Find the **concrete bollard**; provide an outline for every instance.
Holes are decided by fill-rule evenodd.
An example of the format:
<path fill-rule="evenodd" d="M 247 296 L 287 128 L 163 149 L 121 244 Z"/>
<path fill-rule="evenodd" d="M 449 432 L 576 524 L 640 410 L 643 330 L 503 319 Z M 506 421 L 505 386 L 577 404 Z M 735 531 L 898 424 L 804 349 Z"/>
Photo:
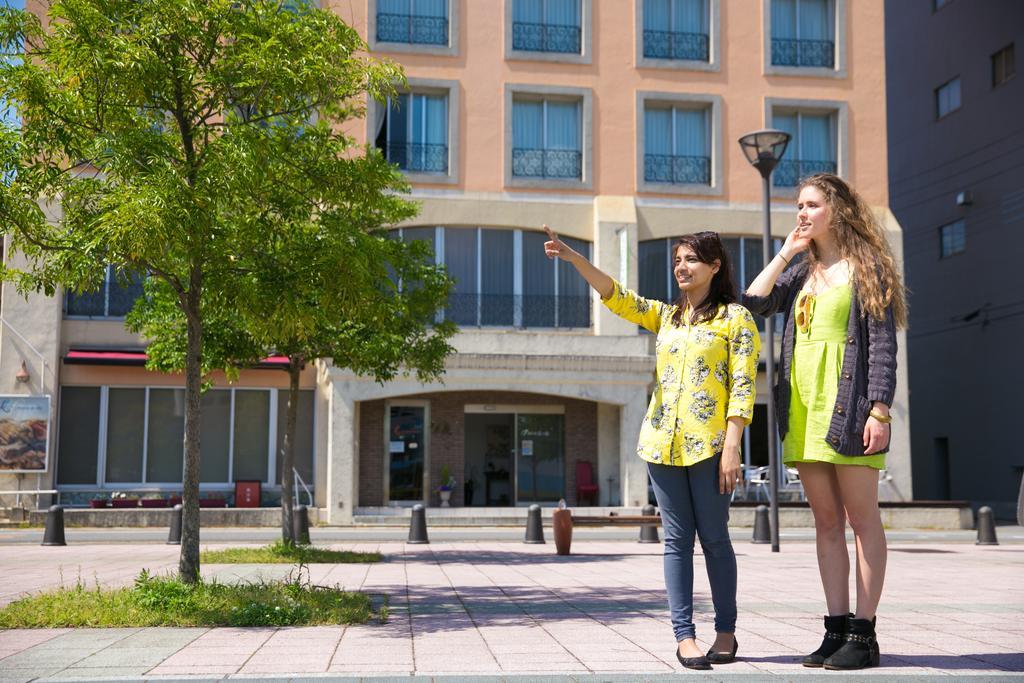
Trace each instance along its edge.
<path fill-rule="evenodd" d="M 48 509 L 45 525 L 43 546 L 66 546 L 64 523 L 63 507 L 59 505 L 52 505 Z"/>
<path fill-rule="evenodd" d="M 992 508 L 988 506 L 983 506 L 978 510 L 977 517 L 977 538 L 976 545 L 998 545 L 995 527 L 995 522 Z"/>
<path fill-rule="evenodd" d="M 410 530 L 409 532 L 408 543 L 413 544 L 428 544 L 427 529 L 425 515 L 425 510 L 423 504 L 417 504 L 412 507 Z"/>
<path fill-rule="evenodd" d="M 770 524 L 768 507 L 764 505 L 760 505 L 755 508 L 755 517 L 754 521 L 752 543 L 759 544 L 766 544 L 771 542 Z"/>
<path fill-rule="evenodd" d="M 310 538 L 309 527 L 308 508 L 304 505 L 293 506 L 292 527 L 294 543 L 298 545 L 308 545 L 311 543 Z"/>
<path fill-rule="evenodd" d="M 173 545 L 180 545 L 182 533 L 182 515 L 183 505 L 179 503 L 174 505 L 171 512 L 171 517 L 170 521 L 169 534 L 166 544 Z"/>
<path fill-rule="evenodd" d="M 542 521 L 541 510 L 539 504 L 531 504 L 528 509 L 528 513 L 525 537 L 524 543 L 531 544 L 545 544 Z"/>
<path fill-rule="evenodd" d="M 638 543 L 661 543 L 657 524 L 641 524 Z M 651 505 L 642 507 L 641 514 L 645 516 L 655 516 L 655 507 Z"/>

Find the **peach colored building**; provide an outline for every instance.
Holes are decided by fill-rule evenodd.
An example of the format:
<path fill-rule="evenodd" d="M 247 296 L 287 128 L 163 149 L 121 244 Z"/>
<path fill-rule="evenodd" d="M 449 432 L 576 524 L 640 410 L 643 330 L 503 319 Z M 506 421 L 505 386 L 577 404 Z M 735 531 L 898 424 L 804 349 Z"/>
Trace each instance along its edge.
<path fill-rule="evenodd" d="M 852 182 L 876 210 L 896 251 L 901 250 L 900 228 L 888 208 L 883 0 L 322 0 L 363 35 L 373 56 L 402 64 L 409 86 L 390 102 L 368 102 L 367 117 L 351 131 L 406 171 L 421 214 L 396 230 L 402 239 L 426 239 L 458 283 L 445 315 L 461 325 L 444 381 L 426 386 L 407 379 L 379 385 L 322 361 L 309 370 L 309 478 L 319 506 L 330 523 L 351 523 L 417 502 L 440 505 L 439 488 L 453 477 L 453 507 L 510 507 L 533 502 L 636 506 L 648 503 L 646 469 L 634 450 L 654 371 L 653 338 L 606 312 L 571 268 L 543 257 L 541 225 L 547 223 L 610 274 L 649 297 L 673 298 L 668 262 L 672 237 L 710 228 L 726 237 L 739 286 L 751 281 L 760 265 L 761 180 L 735 142 L 743 133 L 765 127 L 783 128 L 794 135 L 772 190 L 773 233 L 781 239 L 795 223 L 794 188 L 799 177 L 820 170 L 835 171 Z M 114 319 L 79 320 L 58 300 L 32 328 L 50 330 L 39 343 L 50 363 L 44 392 L 56 397 L 71 387 L 100 393 L 99 429 L 113 418 L 109 404 L 112 390 L 158 384 L 141 370 L 67 365 L 68 350 L 88 346 L 139 346 Z M 901 356 L 890 466 L 892 485 L 881 489 L 882 496 L 911 498 L 905 359 Z M 763 375 L 757 411 L 743 450 L 751 466 L 765 463 L 767 444 Z M 251 371 L 243 382 L 265 392 L 272 424 L 284 373 Z M 55 447 L 43 483 L 70 490 L 60 475 L 64 446 Z M 12 377 L 19 360 L 4 329 L 0 377 Z M 274 489 L 271 424 L 268 441 L 264 486 Z M 232 416 L 239 397 L 221 396 Z M 20 305 L 5 293 L 4 310 Z M 100 461 L 95 488 L 104 488 Z"/>

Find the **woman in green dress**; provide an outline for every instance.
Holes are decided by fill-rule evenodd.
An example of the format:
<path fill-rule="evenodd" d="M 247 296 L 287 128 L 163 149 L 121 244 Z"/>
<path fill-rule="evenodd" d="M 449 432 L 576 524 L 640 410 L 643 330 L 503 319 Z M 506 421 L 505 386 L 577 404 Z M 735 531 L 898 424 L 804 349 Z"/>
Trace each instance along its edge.
<path fill-rule="evenodd" d="M 871 210 L 846 182 L 832 174 L 818 174 L 805 179 L 799 188 L 797 224 L 774 259 L 747 289 L 742 302 L 752 311 L 766 316 L 781 311 L 785 317 L 781 358 L 775 402 L 785 465 L 797 467 L 815 520 L 819 569 L 826 599 L 825 636 L 820 648 L 803 659 L 803 665 L 831 669 L 857 669 L 879 665 L 879 652 L 874 626 L 885 573 L 887 547 L 877 502 L 879 470 L 884 469 L 890 437 L 890 408 L 895 390 L 896 329 L 906 326 L 906 295 L 893 255 Z M 849 558 L 845 535 L 845 521 L 849 519 L 856 541 L 856 612 L 850 615 Z"/>

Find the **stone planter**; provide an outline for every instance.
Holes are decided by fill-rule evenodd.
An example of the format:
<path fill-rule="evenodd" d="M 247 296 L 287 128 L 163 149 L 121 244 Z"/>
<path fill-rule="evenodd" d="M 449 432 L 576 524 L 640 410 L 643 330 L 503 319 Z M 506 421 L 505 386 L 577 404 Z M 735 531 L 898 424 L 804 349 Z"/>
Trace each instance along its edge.
<path fill-rule="evenodd" d="M 451 490 L 446 490 L 442 489 L 438 491 L 440 498 L 440 507 L 450 507 Z"/>

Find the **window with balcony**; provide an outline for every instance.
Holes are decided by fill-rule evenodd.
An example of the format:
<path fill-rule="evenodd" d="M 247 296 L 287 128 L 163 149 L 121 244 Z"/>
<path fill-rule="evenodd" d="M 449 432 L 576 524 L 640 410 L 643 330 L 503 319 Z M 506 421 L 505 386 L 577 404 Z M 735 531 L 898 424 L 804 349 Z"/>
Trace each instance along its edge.
<path fill-rule="evenodd" d="M 449 126 L 448 99 L 445 94 L 429 94 L 413 92 L 389 98 L 383 116 L 376 143 L 390 162 L 397 164 L 400 169 L 408 172 L 448 174 L 449 166 L 448 130 Z"/>
<path fill-rule="evenodd" d="M 583 176 L 583 152 L 581 144 L 581 101 L 554 98 L 532 99 L 516 97 L 513 102 L 512 141 L 512 175 L 517 178 L 581 180 Z"/>
<path fill-rule="evenodd" d="M 940 227 L 940 258 L 947 258 L 956 254 L 963 253 L 966 249 L 966 226 L 962 219 Z"/>
<path fill-rule="evenodd" d="M 376 0 L 376 41 L 382 43 L 393 43 L 432 46 L 449 46 L 449 19 L 448 12 L 449 0 Z"/>
<path fill-rule="evenodd" d="M 512 35 L 512 50 L 530 52 L 580 54 L 582 47 L 582 31 L 581 0 L 513 0 Z"/>
<path fill-rule="evenodd" d="M 936 112 L 936 118 L 940 119 L 953 112 L 959 109 L 961 105 L 961 97 L 960 78 L 957 77 L 947 82 L 935 90 Z"/>
<path fill-rule="evenodd" d="M 709 58 L 709 33 L 710 17 L 708 0 L 643 0 L 643 58 L 652 59 L 708 62 Z"/>
<path fill-rule="evenodd" d="M 447 305 L 437 318 L 451 320 L 462 327 L 570 328 L 589 328 L 591 320 L 591 301 L 588 285 L 573 267 L 563 261 L 547 259 L 543 251 L 544 233 L 535 231 L 479 228 L 402 228 L 391 235 L 407 241 L 424 240 L 431 246 L 437 264 L 444 265 L 455 284 Z M 589 259 L 590 242 L 562 237 L 571 246 Z"/>
<path fill-rule="evenodd" d="M 708 108 L 688 108 L 648 103 L 644 112 L 644 181 L 650 183 L 710 185 L 711 180 L 711 160 L 710 156 L 709 113 Z"/>
<path fill-rule="evenodd" d="M 771 0 L 771 62 L 772 66 L 834 68 L 836 59 L 835 24 L 835 6 L 832 0 Z"/>
<path fill-rule="evenodd" d="M 777 187 L 796 187 L 802 179 L 817 173 L 837 173 L 838 144 L 836 112 L 778 110 L 773 113 L 773 127 L 789 133 L 791 138 L 783 159 L 778 165 L 772 175 L 773 184 Z"/>
<path fill-rule="evenodd" d="M 108 265 L 103 285 L 96 291 L 79 293 L 68 291 L 65 297 L 65 313 L 66 317 L 85 318 L 123 318 L 132 308 L 136 299 L 143 294 L 144 276 L 132 273 L 124 273 Z"/>

